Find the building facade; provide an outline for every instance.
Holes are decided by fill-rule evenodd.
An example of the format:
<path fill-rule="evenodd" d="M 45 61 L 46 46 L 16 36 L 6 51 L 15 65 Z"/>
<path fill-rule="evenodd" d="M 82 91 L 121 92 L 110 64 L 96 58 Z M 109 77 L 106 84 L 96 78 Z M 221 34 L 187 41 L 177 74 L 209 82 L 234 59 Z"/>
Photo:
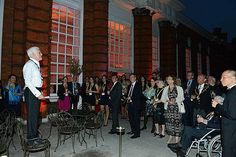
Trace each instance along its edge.
<path fill-rule="evenodd" d="M 181 13 L 184 9 L 184 4 L 178 0 L 167 1 L 163 0 L 39 0 L 35 1 L 29 0 L 0 0 L 0 38 L 1 80 L 5 83 L 12 72 L 18 76 L 18 80 L 23 86 L 22 72 L 22 68 L 24 64 L 28 59 L 26 51 L 30 46 L 39 46 L 43 54 L 43 60 L 41 64 L 44 83 L 43 89 L 45 93 L 49 93 L 49 85 L 55 85 L 57 90 L 58 80 L 67 74 L 70 78 L 69 63 L 72 58 L 79 59 L 80 64 L 83 65 L 83 72 L 79 79 L 82 81 L 83 76 L 101 76 L 110 72 L 127 73 L 136 73 L 150 78 L 153 71 L 159 71 L 162 77 L 171 74 L 184 79 L 187 71 L 209 74 L 214 71 L 214 54 L 217 50 L 216 42 L 212 42 L 212 35 L 200 26 L 189 19 Z"/>

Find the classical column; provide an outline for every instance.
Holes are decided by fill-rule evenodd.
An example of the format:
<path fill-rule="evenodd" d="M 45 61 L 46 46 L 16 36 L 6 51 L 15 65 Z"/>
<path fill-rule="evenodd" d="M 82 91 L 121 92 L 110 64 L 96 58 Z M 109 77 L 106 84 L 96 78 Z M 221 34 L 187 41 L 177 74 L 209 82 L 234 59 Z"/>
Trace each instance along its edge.
<path fill-rule="evenodd" d="M 136 8 L 132 10 L 132 12 L 134 16 L 134 72 L 138 74 L 139 75 L 144 75 L 145 77 L 149 77 L 151 74 L 153 69 L 152 68 L 152 16 L 150 10 L 149 10 L 145 8 Z"/>
<path fill-rule="evenodd" d="M 84 35 L 83 64 L 84 76 L 100 76 L 107 73 L 108 65 L 108 0 L 87 0 L 85 1 L 84 2 Z"/>
<path fill-rule="evenodd" d="M 176 41 L 177 43 L 176 37 L 177 39 L 176 33 L 176 29 L 172 23 L 168 21 L 161 21 L 159 22 L 160 32 L 160 67 L 161 77 L 163 78 L 170 74 L 176 76 L 177 73 L 176 72 L 177 65 L 176 58 Z"/>

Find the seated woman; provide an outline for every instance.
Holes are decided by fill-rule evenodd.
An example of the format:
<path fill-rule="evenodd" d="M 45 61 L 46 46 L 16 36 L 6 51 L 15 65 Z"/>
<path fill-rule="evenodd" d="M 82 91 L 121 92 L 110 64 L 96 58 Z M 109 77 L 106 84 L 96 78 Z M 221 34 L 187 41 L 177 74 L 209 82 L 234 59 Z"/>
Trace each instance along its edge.
<path fill-rule="evenodd" d="M 220 129 L 220 119 L 218 115 L 213 112 L 210 112 L 204 119 L 203 117 L 199 115 L 197 119 L 198 125 L 199 126 L 195 127 L 186 126 L 183 133 L 180 143 L 175 145 L 168 145 L 171 150 L 175 152 L 176 152 L 178 157 L 184 157 L 186 154 L 187 149 L 191 146 L 192 141 L 195 139 L 199 139 L 209 132 L 209 128 L 218 129 Z"/>

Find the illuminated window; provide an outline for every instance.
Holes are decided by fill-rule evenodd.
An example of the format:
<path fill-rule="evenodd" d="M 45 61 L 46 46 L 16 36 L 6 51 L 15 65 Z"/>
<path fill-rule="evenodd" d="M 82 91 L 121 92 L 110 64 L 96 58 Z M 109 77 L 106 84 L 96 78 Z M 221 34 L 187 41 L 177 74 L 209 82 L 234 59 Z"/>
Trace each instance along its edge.
<path fill-rule="evenodd" d="M 108 30 L 109 38 L 108 36 L 109 50 L 108 48 L 109 56 L 109 63 L 108 67 L 109 71 L 124 72 L 131 72 L 131 27 L 128 25 L 109 20 L 108 25 Z"/>
<path fill-rule="evenodd" d="M 201 74 L 202 72 L 202 58 L 200 57 L 202 57 L 201 54 L 202 53 L 197 53 L 197 64 L 198 74 Z"/>
<path fill-rule="evenodd" d="M 52 85 L 56 85 L 56 92 L 57 90 L 58 80 L 64 76 L 66 75 L 70 78 L 69 63 L 72 58 L 78 58 L 79 56 L 80 46 L 80 42 L 81 38 L 80 34 L 81 20 L 80 22 L 81 16 L 81 10 L 77 9 L 76 9 L 72 7 L 73 5 L 77 8 L 76 5 L 79 5 L 79 3 L 73 4 L 70 6 L 64 4 L 53 2 L 52 11 L 52 27 L 51 50 L 51 69 L 50 76 L 51 74 L 50 84 Z"/>
<path fill-rule="evenodd" d="M 190 48 L 186 48 L 185 51 L 185 57 L 186 71 L 186 77 L 187 75 L 187 74 L 190 70 L 191 72 L 191 49 Z"/>

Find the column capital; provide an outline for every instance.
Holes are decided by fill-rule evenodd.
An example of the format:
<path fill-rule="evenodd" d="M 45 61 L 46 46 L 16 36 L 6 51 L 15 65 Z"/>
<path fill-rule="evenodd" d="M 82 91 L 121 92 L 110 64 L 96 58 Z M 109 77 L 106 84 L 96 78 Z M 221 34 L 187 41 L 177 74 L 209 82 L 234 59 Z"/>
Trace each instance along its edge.
<path fill-rule="evenodd" d="M 139 16 L 140 15 L 145 16 L 150 15 L 148 16 L 152 16 L 151 11 L 149 9 L 143 8 L 135 8 L 131 10 L 133 11 L 132 12 L 134 16 Z"/>

